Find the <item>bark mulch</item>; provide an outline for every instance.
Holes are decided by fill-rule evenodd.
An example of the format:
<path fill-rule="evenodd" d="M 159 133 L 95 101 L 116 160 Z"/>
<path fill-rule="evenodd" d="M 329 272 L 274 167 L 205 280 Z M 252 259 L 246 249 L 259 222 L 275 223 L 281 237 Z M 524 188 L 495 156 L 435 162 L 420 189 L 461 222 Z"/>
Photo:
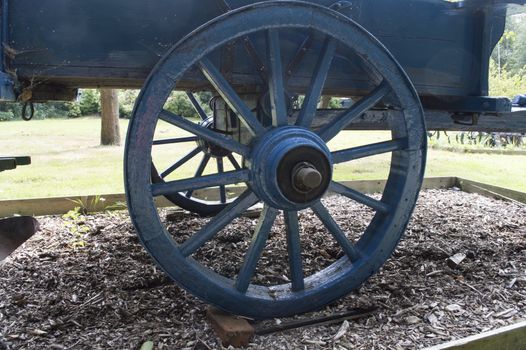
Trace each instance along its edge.
<path fill-rule="evenodd" d="M 373 316 L 354 322 L 312 327 L 256 337 L 250 347 L 256 349 L 417 349 L 508 325 L 526 317 L 526 207 L 454 190 L 431 190 L 423 192 L 406 235 L 393 256 L 380 271 L 354 293 L 310 315 L 319 316 L 371 305 L 380 307 Z M 138 241 L 128 216 L 123 211 L 103 214 L 39 218 L 42 230 L 13 255 L 0 264 L 0 349 L 139 349 L 144 342 L 152 340 L 158 349 L 214 349 L 222 348 L 205 319 L 206 305 L 175 285 L 153 263 Z M 198 260 L 221 274 L 235 277 L 257 220 L 253 218 L 241 218 L 195 254 Z M 310 211 L 301 212 L 303 256 L 306 274 L 317 271 L 341 256 L 341 252 Z M 253 281 L 262 284 L 286 283 L 288 276 L 283 219 L 278 219 Z M 351 238 L 363 230 L 372 214 L 367 208 L 333 196 L 324 202 Z M 162 216 L 177 240 L 183 240 L 207 220 L 193 216 L 162 212 Z M 447 260 L 456 253 L 466 258 L 457 267 Z M 288 319 L 266 320 L 266 324 L 280 324 Z"/>

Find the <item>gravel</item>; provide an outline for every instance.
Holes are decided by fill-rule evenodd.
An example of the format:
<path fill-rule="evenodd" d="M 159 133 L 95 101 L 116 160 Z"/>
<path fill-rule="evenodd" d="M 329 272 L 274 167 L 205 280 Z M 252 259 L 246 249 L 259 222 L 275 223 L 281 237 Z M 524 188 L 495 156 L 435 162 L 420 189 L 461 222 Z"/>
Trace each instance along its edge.
<path fill-rule="evenodd" d="M 250 347 L 256 349 L 289 349 L 304 348 L 337 349 L 417 349 L 512 324 L 526 317 L 526 207 L 454 190 L 430 190 L 423 192 L 406 235 L 393 256 L 382 269 L 357 291 L 324 309 L 301 317 L 313 317 L 374 305 L 380 308 L 373 316 L 360 320 L 288 331 L 276 334 L 255 337 Z M 123 211 L 103 214 L 39 218 L 42 230 L 13 255 L 0 264 L 0 349 L 139 349 L 146 341 L 153 341 L 156 349 L 216 349 L 222 347 L 204 318 L 207 306 L 171 282 L 154 264 L 139 244 L 128 216 Z M 236 275 L 257 219 L 240 218 L 198 252 L 196 258 L 216 271 L 228 276 Z M 301 212 L 303 257 L 307 275 L 316 271 L 340 257 L 342 253 L 310 211 Z M 266 250 L 259 264 L 254 281 L 260 284 L 285 283 L 288 272 L 282 216 L 278 218 Z M 362 232 L 372 214 L 367 208 L 332 196 L 324 202 L 351 238 Z M 183 215 L 163 211 L 161 215 L 177 240 L 182 240 L 207 220 L 189 214 Z M 456 254 L 466 255 L 457 267 L 448 263 L 448 259 Z M 283 323 L 289 319 L 264 321 L 266 325 Z"/>

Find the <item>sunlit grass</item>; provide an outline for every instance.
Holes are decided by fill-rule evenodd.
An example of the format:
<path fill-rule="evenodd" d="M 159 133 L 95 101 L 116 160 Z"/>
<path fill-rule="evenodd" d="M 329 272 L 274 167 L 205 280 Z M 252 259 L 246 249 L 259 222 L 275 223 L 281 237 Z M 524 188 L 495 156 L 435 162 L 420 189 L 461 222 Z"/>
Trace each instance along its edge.
<path fill-rule="evenodd" d="M 29 122 L 0 122 L 0 154 L 4 156 L 19 155 L 32 155 L 32 165 L 0 173 L 0 199 L 9 199 L 117 193 L 123 193 L 123 167 L 122 160 L 124 147 L 99 147 L 100 118 L 83 118 L 67 120 L 40 120 Z M 457 176 L 526 192 L 526 156 L 514 155 L 463 154 L 430 149 L 426 176 Z M 336 180 L 381 179 L 386 177 L 390 160 L 387 154 L 336 166 L 334 176 Z M 333 150 L 352 146 L 383 141 L 390 136 L 384 132 L 349 132 L 341 133 L 330 145 Z M 184 147 L 160 146 L 155 152 L 155 159 L 161 169 L 168 167 L 181 156 L 189 152 L 196 145 L 192 143 Z M 174 177 L 182 178 L 193 176 L 200 161 L 200 155 L 178 170 Z M 157 132 L 160 139 L 184 134 L 167 125 L 159 125 Z M 124 138 L 128 124 L 127 120 L 121 120 L 121 132 Z M 211 162 L 207 172 L 215 171 L 215 163 Z"/>

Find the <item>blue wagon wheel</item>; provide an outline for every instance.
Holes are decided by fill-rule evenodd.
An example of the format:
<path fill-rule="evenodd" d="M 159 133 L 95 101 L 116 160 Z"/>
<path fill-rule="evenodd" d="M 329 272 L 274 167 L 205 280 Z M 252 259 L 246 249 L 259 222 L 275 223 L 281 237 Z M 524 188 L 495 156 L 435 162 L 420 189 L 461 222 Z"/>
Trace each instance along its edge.
<path fill-rule="evenodd" d="M 240 163 L 232 152 L 196 136 L 187 136 L 185 137 L 179 137 L 159 139 L 154 141 L 152 145 L 160 147 L 169 146 L 193 145 L 190 151 L 179 158 L 171 162 L 167 168 L 161 171 L 152 163 L 151 174 L 152 183 L 157 184 L 166 182 L 169 176 L 178 170 L 193 159 L 198 158 L 199 164 L 195 171 L 195 178 L 203 175 L 207 167 L 215 165 L 218 173 L 224 173 L 226 164 L 237 170 L 241 169 Z M 204 216 L 215 215 L 225 208 L 229 202 L 228 193 L 225 186 L 220 186 L 216 188 L 217 196 L 217 200 L 209 200 L 197 197 L 192 189 L 183 192 L 169 193 L 163 196 L 177 206 L 197 214 Z M 214 130 L 214 122 L 213 117 L 208 115 L 201 104 L 192 92 L 186 92 L 187 97 L 194 108 L 199 120 L 199 125 L 210 130 Z"/>
<path fill-rule="evenodd" d="M 426 150 L 426 133 L 420 101 L 409 79 L 389 52 L 369 33 L 353 21 L 329 9 L 308 3 L 281 1 L 259 3 L 230 12 L 202 26 L 180 42 L 161 60 L 146 82 L 137 103 L 128 133 L 125 157 L 125 183 L 130 213 L 142 243 L 162 269 L 183 287 L 204 300 L 230 312 L 256 318 L 280 317 L 301 313 L 321 307 L 357 288 L 383 265 L 401 238 L 415 205 L 422 181 Z M 243 168 L 185 179 L 151 184 L 150 167 L 156 126 L 161 120 L 245 158 Z M 252 137 L 248 142 L 241 142 L 227 135 L 221 134 L 167 111 L 164 105 L 171 92 L 181 87 L 181 80 L 201 74 L 235 112 Z M 248 36 L 263 45 L 266 78 L 260 91 L 271 94 L 271 126 L 260 121 L 240 96 L 238 83 L 227 78 L 218 67 L 218 51 L 223 47 Z M 155 197 L 245 182 L 247 189 L 218 214 L 201 227 L 186 225 L 174 234 L 163 220 L 155 203 Z M 333 57 L 350 56 L 370 73 L 365 78 L 373 87 L 357 102 L 326 125 L 316 129 L 311 128 Z M 312 72 L 312 80 L 304 89 L 305 99 L 295 122 L 287 115 L 282 58 L 283 38 L 291 31 L 314 33 L 317 62 Z M 256 203 L 263 203 L 263 209 L 239 265 L 233 266 L 231 273 L 213 269 L 202 261 L 199 254 L 217 235 Z M 332 152 L 326 144 L 351 122 L 381 102 L 397 111 L 390 120 L 392 140 Z M 366 196 L 332 179 L 333 165 L 384 153 L 391 154 L 390 170 L 381 199 Z M 333 263 L 316 271 L 305 271 L 302 250 L 302 212 L 311 210 L 326 228 L 331 239 L 338 244 L 342 253 Z M 351 199 L 375 212 L 365 230 L 356 239 L 349 236 L 323 203 L 321 198 L 329 191 Z M 272 240 L 271 230 L 279 224 L 284 226 L 288 282 L 258 283 L 255 273 L 267 243 Z M 247 227 L 245 233 L 251 235 L 252 229 Z"/>

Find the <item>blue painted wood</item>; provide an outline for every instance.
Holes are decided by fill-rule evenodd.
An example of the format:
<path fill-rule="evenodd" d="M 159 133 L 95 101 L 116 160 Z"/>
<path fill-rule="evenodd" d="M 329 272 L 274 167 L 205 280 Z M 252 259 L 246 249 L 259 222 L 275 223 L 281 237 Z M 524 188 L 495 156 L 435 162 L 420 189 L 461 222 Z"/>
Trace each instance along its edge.
<path fill-rule="evenodd" d="M 280 317 L 316 309 L 350 292 L 378 270 L 394 250 L 405 229 L 415 204 L 423 175 L 426 153 L 426 136 L 423 113 L 417 93 L 401 67 L 378 41 L 354 22 L 325 8 L 298 2 L 265 2 L 234 11 L 209 23 L 178 44 L 161 62 L 152 73 L 140 96 L 130 123 L 125 155 L 125 185 L 131 216 L 142 243 L 161 267 L 184 288 L 208 302 L 234 313 L 257 318 Z M 261 218 L 257 236 L 237 278 L 216 273 L 189 256 L 215 234 L 215 229 L 194 232 L 188 242 L 178 246 L 167 232 L 155 206 L 154 195 L 167 191 L 153 191 L 149 170 L 153 139 L 158 118 L 165 119 L 164 105 L 168 97 L 205 58 L 217 65 L 218 54 L 234 41 L 249 37 L 256 47 L 265 49 L 268 29 L 279 30 L 281 54 L 286 63 L 288 37 L 284 33 L 295 33 L 302 43 L 310 33 L 314 33 L 313 47 L 322 47 L 325 37 L 334 38 L 338 43 L 334 60 L 353 56 L 363 66 L 380 68 L 366 76 L 368 81 L 384 82 L 392 88 L 387 100 L 397 111 L 389 125 L 397 150 L 391 154 L 391 167 L 381 202 L 347 190 L 341 192 L 359 202 L 367 204 L 378 211 L 360 237 L 351 243 L 337 222 L 319 202 L 322 193 L 310 202 L 294 201 L 286 197 L 279 186 L 277 170 L 280 163 L 300 147 L 306 147 L 317 152 L 317 159 L 333 158 L 326 144 L 314 131 L 304 127 L 284 126 L 265 129 L 245 146 L 244 170 L 234 172 L 244 179 L 251 192 L 267 206 Z M 300 277 L 301 273 L 296 224 L 290 213 L 308 208 L 315 210 L 347 256 L 311 275 Z M 285 212 L 288 230 L 289 262 L 294 283 L 276 284 L 265 286 L 250 282 L 275 215 L 279 211 Z M 170 190 L 181 190 L 204 186 L 219 186 L 233 180 L 224 178 L 226 173 L 179 181 Z M 203 127 L 190 126 L 175 119 L 173 124 L 208 140 L 214 140 L 219 133 L 202 131 Z M 228 209 L 216 216 L 211 221 L 224 224 L 243 211 Z M 393 149 L 390 143 L 389 147 L 367 146 L 363 151 L 368 154 Z M 257 78 L 258 90 L 268 92 L 268 80 Z M 308 70 L 309 82 L 315 73 L 316 59 L 311 66 L 302 68 Z M 342 120 L 340 130 L 330 130 L 329 136 L 342 130 L 346 124 Z M 227 70 L 216 77 L 217 82 L 231 72 Z M 294 173 L 286 169 L 284 178 Z M 222 136 L 219 141 L 231 146 Z M 311 158 L 298 161 L 315 161 Z M 246 64 L 255 64 L 249 59 Z"/>
<path fill-rule="evenodd" d="M 211 157 L 210 155 L 206 154 L 205 154 L 197 169 L 194 177 L 200 177 L 202 176 L 207 165 Z M 187 198 L 191 198 L 192 195 L 194 191 L 192 190 L 188 190 L 185 195 Z M 174 200 L 170 199 L 171 200 L 175 203 L 178 200 Z M 236 170 L 241 170 L 241 168 L 236 168 Z"/>
<path fill-rule="evenodd" d="M 153 196 L 162 196 L 188 190 L 195 190 L 204 188 L 248 182 L 249 178 L 249 172 L 246 170 L 242 170 L 238 171 L 232 171 L 219 174 L 209 175 L 187 179 L 153 184 L 151 186 Z"/>
<path fill-rule="evenodd" d="M 207 58 L 203 58 L 199 63 L 201 70 L 206 77 L 216 90 L 230 107 L 234 111 L 238 114 L 244 124 L 256 135 L 260 135 L 264 132 L 264 128 L 254 115 L 251 110 L 246 104 L 238 95 L 234 89 L 211 61 Z"/>
<path fill-rule="evenodd" d="M 201 25 L 225 12 L 224 4 L 217 0 L 159 0 L 153 1 L 105 0 L 87 0 L 73 3 L 69 0 L 10 0 L 7 30 L 8 44 L 15 56 L 8 60 L 8 69 L 16 72 L 21 82 L 39 81 L 76 87 L 101 85 L 127 87 L 139 87 L 159 59 L 183 37 Z M 506 8 L 501 3 L 513 3 L 518 1 L 469 1 L 464 6 L 441 0 L 353 0 L 352 5 L 342 10 L 345 15 L 359 23 L 379 39 L 394 55 L 408 73 L 421 96 L 483 96 L 487 91 L 487 59 L 504 30 Z M 368 85 L 361 79 L 367 74 L 358 66 L 336 58 L 334 65 L 335 69 L 327 79 L 327 91 L 333 93 L 350 93 L 357 90 L 367 90 Z M 314 45 L 306 54 L 305 60 L 310 63 L 300 66 L 290 81 L 292 86 L 306 90 L 310 86 L 311 68 L 318 60 L 320 49 Z M 248 84 L 259 74 L 249 63 L 241 49 L 234 58 L 236 71 L 232 73 L 237 83 Z M 286 44 L 282 48 L 285 56 L 292 56 L 304 39 L 291 31 Z M 195 76 L 179 86 L 192 88 L 203 83 L 202 78 Z M 228 0 L 231 8 L 253 4 L 257 0 Z M 309 2 L 329 7 L 335 0 L 310 0 Z M 258 43 L 257 49 L 263 53 L 265 43 Z"/>
<path fill-rule="evenodd" d="M 194 142 L 195 142 L 199 139 L 196 137 L 180 137 L 182 138 L 177 138 L 158 140 L 156 140 L 152 143 L 155 145 L 166 145 L 179 143 Z"/>
<path fill-rule="evenodd" d="M 186 94 L 193 106 L 196 111 L 200 117 L 203 121 L 207 120 L 208 117 L 206 113 L 197 100 L 192 92 L 186 92 Z"/>
<path fill-rule="evenodd" d="M 322 222 L 327 228 L 329 232 L 338 243 L 351 262 L 355 262 L 359 260 L 362 254 L 357 249 L 350 241 L 346 236 L 332 216 L 320 201 L 318 203 L 312 206 L 312 209 L 316 215 Z"/>
<path fill-rule="evenodd" d="M 361 99 L 339 117 L 334 120 L 321 129 L 318 133 L 323 140 L 327 142 L 336 136 L 340 130 L 341 130 L 351 123 L 365 112 L 373 107 L 389 93 L 392 89 L 386 81 L 382 81 L 371 93 Z"/>
<path fill-rule="evenodd" d="M 296 125 L 309 128 L 310 127 L 315 116 L 319 100 L 323 91 L 329 70 L 333 60 L 336 47 L 337 44 L 335 40 L 331 38 L 327 38 L 321 50 L 319 60 L 316 65 L 310 84 L 310 88 L 306 94 Z"/>
<path fill-rule="evenodd" d="M 257 203 L 259 199 L 252 191 L 247 190 L 242 194 L 233 202 L 225 208 L 217 215 L 202 229 L 181 245 L 180 249 L 182 254 L 187 257 L 194 253 L 207 242 L 213 238 L 219 231 L 227 226 L 231 221 L 239 216 L 249 208 Z"/>
<path fill-rule="evenodd" d="M 201 148 L 197 147 L 175 163 L 167 169 L 161 174 L 161 177 L 164 178 L 168 176 L 174 172 L 176 170 L 185 164 L 201 152 Z"/>
<path fill-rule="evenodd" d="M 219 187 L 220 197 L 220 202 L 224 204 L 227 200 L 226 189 L 224 185 L 222 185 Z M 218 157 L 217 159 L 216 157 L 217 166 L 217 170 L 219 174 L 225 173 L 224 172 L 224 168 L 223 157 Z"/>
<path fill-rule="evenodd" d="M 275 209 L 268 206 L 265 206 L 260 217 L 259 221 L 252 239 L 252 241 L 247 253 L 246 253 L 244 261 L 237 278 L 235 286 L 238 291 L 242 293 L 246 293 L 248 289 L 251 280 L 255 272 L 257 264 L 268 239 L 271 229 L 279 212 Z"/>
<path fill-rule="evenodd" d="M 333 181 L 330 186 L 330 191 L 335 193 L 340 194 L 357 202 L 365 205 L 373 209 L 378 212 L 385 214 L 389 212 L 391 208 L 386 204 L 381 201 L 377 200 L 359 192 L 339 183 Z"/>
<path fill-rule="evenodd" d="M 248 147 L 241 144 L 233 139 L 214 132 L 204 127 L 194 123 L 182 117 L 165 110 L 160 112 L 159 118 L 164 121 L 179 127 L 196 135 L 206 140 L 222 147 L 226 149 L 247 157 L 250 151 Z"/>
<path fill-rule="evenodd" d="M 241 166 L 240 165 L 232 154 L 229 154 L 227 157 L 236 170 L 241 170 Z"/>
<path fill-rule="evenodd" d="M 290 275 L 292 290 L 296 292 L 303 290 L 305 288 L 304 283 L 304 277 L 301 250 L 300 234 L 299 231 L 298 212 L 294 211 L 288 211 L 284 213 L 285 217 L 287 240 L 287 247 L 290 269 Z"/>
<path fill-rule="evenodd" d="M 270 29 L 267 33 L 267 60 L 269 67 L 268 69 L 270 74 L 269 85 L 270 100 L 271 104 L 272 125 L 278 127 L 288 125 L 288 116 L 285 98 L 284 77 L 281 59 L 282 57 L 280 45 L 279 31 Z"/>
<path fill-rule="evenodd" d="M 392 140 L 378 143 L 365 145 L 352 148 L 344 150 L 337 151 L 332 153 L 333 158 L 333 162 L 336 164 L 350 161 L 381 154 L 406 149 L 407 145 L 407 138 L 402 138 L 400 139 Z"/>

